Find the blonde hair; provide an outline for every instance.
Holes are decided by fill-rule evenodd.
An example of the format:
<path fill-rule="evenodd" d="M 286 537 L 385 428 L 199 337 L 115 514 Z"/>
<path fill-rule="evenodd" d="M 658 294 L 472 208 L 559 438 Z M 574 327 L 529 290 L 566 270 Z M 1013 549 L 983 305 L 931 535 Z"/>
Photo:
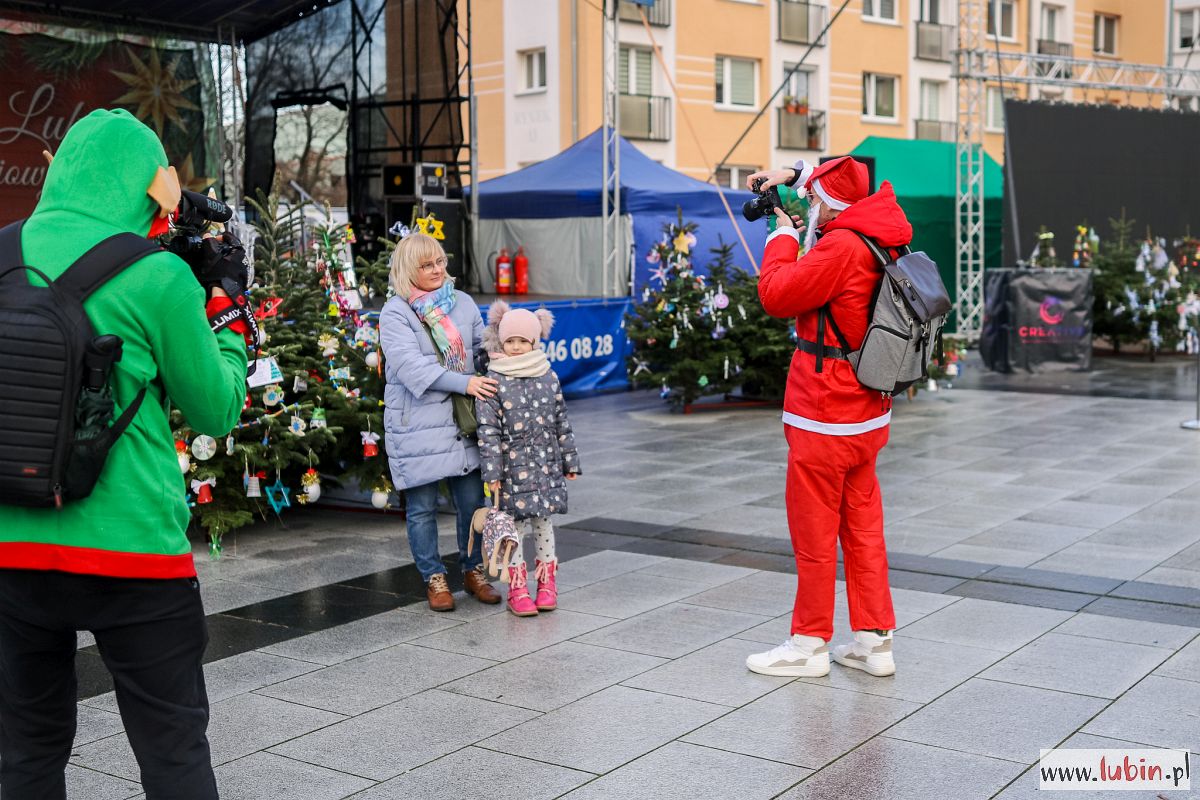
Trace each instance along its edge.
<path fill-rule="evenodd" d="M 399 242 L 393 251 L 390 261 L 389 281 L 394 292 L 406 301 L 415 290 L 420 266 L 423 261 L 445 257 L 445 251 L 437 240 L 427 234 L 413 232 Z M 453 278 L 447 273 L 446 280 L 452 282 Z"/>

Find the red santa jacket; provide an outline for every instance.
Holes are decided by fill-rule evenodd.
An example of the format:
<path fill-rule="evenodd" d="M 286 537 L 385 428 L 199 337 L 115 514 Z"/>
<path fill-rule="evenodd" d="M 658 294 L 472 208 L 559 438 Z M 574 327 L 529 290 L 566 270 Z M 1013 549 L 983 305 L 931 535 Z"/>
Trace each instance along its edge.
<path fill-rule="evenodd" d="M 912 227 L 898 204 L 891 184 L 885 181 L 878 192 L 851 206 L 822 228 L 822 234 L 814 248 L 798 260 L 799 237 L 794 228 L 779 228 L 767 240 L 759 284 L 759 296 L 766 313 L 779 318 L 795 318 L 798 337 L 816 342 L 818 309 L 828 303 L 839 328 L 853 349 L 860 347 L 868 325 L 871 300 L 883 273 L 880 265 L 855 232 L 869 236 L 885 248 L 895 248 L 911 243 Z M 853 435 L 884 427 L 890 420 L 890 399 L 859 384 L 849 361 L 825 358 L 822 372 L 816 372 L 816 356 L 797 350 L 792 358 L 786 392 L 784 422 L 801 429 L 832 435 Z M 824 343 L 838 348 L 837 338 L 827 324 Z"/>

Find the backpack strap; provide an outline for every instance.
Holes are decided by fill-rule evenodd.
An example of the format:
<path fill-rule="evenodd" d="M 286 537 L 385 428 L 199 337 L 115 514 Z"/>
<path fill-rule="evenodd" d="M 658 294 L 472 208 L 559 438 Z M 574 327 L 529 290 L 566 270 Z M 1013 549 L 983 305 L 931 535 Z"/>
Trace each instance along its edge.
<path fill-rule="evenodd" d="M 881 266 L 885 266 L 893 260 L 873 239 L 857 231 L 853 231 L 867 246 Z"/>
<path fill-rule="evenodd" d="M 23 261 L 20 233 L 24 220 L 18 220 L 0 229 L 0 285 L 7 281 L 25 283 L 27 279 Z"/>
<path fill-rule="evenodd" d="M 55 286 L 82 302 L 109 280 L 137 261 L 162 249 L 153 241 L 133 233 L 120 233 L 102 240 L 82 255 L 61 275 L 54 282 Z"/>

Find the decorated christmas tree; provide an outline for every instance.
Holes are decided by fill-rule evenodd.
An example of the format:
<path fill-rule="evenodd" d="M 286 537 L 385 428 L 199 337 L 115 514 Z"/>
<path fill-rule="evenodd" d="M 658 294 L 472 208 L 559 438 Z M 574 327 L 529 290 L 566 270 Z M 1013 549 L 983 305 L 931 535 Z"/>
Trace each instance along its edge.
<path fill-rule="evenodd" d="M 736 312 L 719 276 L 708 278 L 696 273 L 692 262 L 695 224 L 683 222 L 681 212 L 677 222 L 665 225 L 663 239 L 654 245 L 646 258 L 654 267 L 651 283 L 626 319 L 628 335 L 635 347 L 627 365 L 631 384 L 642 387 L 660 387 L 662 396 L 677 407 L 685 407 L 701 396 L 728 393 L 739 381 L 737 374 L 741 368 L 738 349 L 728 336 Z"/>

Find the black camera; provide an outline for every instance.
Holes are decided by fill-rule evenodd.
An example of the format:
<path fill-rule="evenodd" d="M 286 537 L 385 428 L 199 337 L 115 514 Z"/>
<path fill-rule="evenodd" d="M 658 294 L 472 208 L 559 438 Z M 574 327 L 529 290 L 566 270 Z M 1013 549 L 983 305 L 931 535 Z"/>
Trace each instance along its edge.
<path fill-rule="evenodd" d="M 752 184 L 752 189 L 756 194 L 756 198 L 743 204 L 742 212 L 745 219 L 752 222 L 774 214 L 774 209 L 785 207 L 776 186 L 772 186 L 764 190 L 760 190 L 765 180 L 764 178 L 757 178 Z"/>
<path fill-rule="evenodd" d="M 169 251 L 181 257 L 190 264 L 203 247 L 204 235 L 212 224 L 228 222 L 232 217 L 233 211 L 229 206 L 218 200 L 196 192 L 183 190 L 172 225 L 174 233 L 166 246 Z"/>

